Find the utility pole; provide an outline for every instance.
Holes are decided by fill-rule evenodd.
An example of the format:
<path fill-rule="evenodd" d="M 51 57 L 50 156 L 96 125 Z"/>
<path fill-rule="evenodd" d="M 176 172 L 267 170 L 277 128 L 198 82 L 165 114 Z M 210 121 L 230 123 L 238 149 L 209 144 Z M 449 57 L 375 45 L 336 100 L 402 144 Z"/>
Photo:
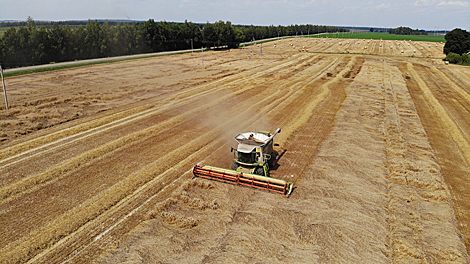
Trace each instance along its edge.
<path fill-rule="evenodd" d="M 191 52 L 193 55 L 193 39 L 191 39 Z"/>
<path fill-rule="evenodd" d="M 9 110 L 8 102 L 7 97 L 6 89 L 5 84 L 3 72 L 3 68 L 1 67 L 1 63 L 0 65 L 0 69 L 1 75 L 3 86 L 4 95 L 6 107 L 6 110 Z"/>

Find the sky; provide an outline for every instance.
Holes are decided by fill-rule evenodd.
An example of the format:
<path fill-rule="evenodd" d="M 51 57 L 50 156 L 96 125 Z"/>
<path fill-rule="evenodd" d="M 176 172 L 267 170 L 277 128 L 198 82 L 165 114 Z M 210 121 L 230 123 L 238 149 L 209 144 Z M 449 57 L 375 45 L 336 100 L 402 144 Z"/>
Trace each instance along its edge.
<path fill-rule="evenodd" d="M 76 0 L 0 0 L 0 20 L 26 20 L 29 16 L 36 20 L 50 20 L 54 21 L 98 19 L 119 19 L 142 20 L 154 19 L 156 21 L 179 22 L 189 21 L 196 23 L 216 22 L 220 20 L 229 21 L 233 24 L 252 25 L 282 25 L 303 24 L 394 28 L 401 26 L 409 27 L 413 29 L 438 30 L 461 28 L 470 31 L 470 0 L 455 1 L 439 0 L 381 0 L 359 1 L 335 0 L 240 0 L 234 1 L 220 0 Z"/>

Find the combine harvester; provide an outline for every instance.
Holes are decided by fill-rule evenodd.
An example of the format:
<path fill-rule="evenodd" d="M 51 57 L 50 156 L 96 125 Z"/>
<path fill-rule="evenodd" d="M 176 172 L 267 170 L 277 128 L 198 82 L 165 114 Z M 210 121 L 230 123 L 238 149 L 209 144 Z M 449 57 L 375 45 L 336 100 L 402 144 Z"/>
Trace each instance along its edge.
<path fill-rule="evenodd" d="M 269 172 L 276 164 L 276 152 L 273 147 L 273 137 L 282 130 L 279 127 L 272 135 L 268 132 L 263 131 L 257 132 L 248 132 L 239 134 L 234 138 L 238 143 L 237 149 L 231 148 L 234 153 L 234 160 L 231 169 L 226 169 L 205 165 L 196 165 L 193 169 L 194 176 L 235 184 L 247 186 L 288 195 L 292 192 L 293 186 L 292 179 L 290 183 L 282 180 L 269 177 Z"/>

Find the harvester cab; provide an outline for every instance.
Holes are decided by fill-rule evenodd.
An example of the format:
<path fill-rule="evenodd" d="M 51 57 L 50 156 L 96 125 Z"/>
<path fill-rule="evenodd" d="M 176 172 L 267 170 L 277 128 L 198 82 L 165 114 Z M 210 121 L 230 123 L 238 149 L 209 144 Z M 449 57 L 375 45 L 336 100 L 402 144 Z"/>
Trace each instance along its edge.
<path fill-rule="evenodd" d="M 240 172 L 255 174 L 268 177 L 269 175 L 269 170 L 273 168 L 276 164 L 276 158 L 277 154 L 274 149 L 273 137 L 282 131 L 279 127 L 273 134 L 265 131 L 240 133 L 234 138 L 238 142 L 238 146 L 236 149 L 232 148 L 232 152 L 234 152 L 234 159 L 232 163 L 231 169 Z"/>
<path fill-rule="evenodd" d="M 231 148 L 234 153 L 234 158 L 231 169 L 226 169 L 205 165 L 196 165 L 193 169 L 193 175 L 199 177 L 235 184 L 247 186 L 270 191 L 289 195 L 293 191 L 292 175 L 290 183 L 283 180 L 269 177 L 269 170 L 273 168 L 276 164 L 277 153 L 274 149 L 273 137 L 282 130 L 279 128 L 272 134 L 265 132 L 248 132 L 239 134 L 234 138 L 238 143 L 238 148 Z"/>

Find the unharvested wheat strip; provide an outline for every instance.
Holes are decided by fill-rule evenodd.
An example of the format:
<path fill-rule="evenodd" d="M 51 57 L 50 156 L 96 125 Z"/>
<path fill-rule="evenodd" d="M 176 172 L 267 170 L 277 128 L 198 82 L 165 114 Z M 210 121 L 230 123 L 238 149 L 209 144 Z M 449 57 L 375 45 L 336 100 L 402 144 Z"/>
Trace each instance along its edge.
<path fill-rule="evenodd" d="M 320 71 L 313 75 L 312 79 L 308 78 L 311 76 L 303 72 L 299 78 L 287 83 L 285 86 L 279 83 L 275 83 L 279 86 L 278 91 L 283 87 L 288 87 L 289 91 L 285 94 L 288 96 L 284 96 L 272 102 L 277 106 L 272 108 L 266 114 L 270 113 L 279 106 L 286 105 L 296 99 L 294 95 L 299 94 L 304 91 L 310 85 L 318 80 L 327 70 L 332 68 L 336 66 L 340 63 L 339 58 L 333 59 L 335 60 L 328 59 L 319 66 Z M 279 135 L 277 140 L 281 145 L 285 143 L 285 139 L 287 139 L 290 134 L 285 131 L 289 131 L 288 127 L 291 126 L 283 123 L 283 133 Z M 305 110 L 301 111 L 302 115 L 300 117 L 304 118 L 303 114 L 307 113 L 311 117 L 311 113 Z M 296 122 L 293 120 L 300 120 L 297 118 L 293 119 L 289 119 L 290 122 Z M 309 72 L 309 70 L 306 71 Z M 293 85 L 290 84 L 293 83 Z"/>
<path fill-rule="evenodd" d="M 333 98 L 332 90 L 330 89 L 331 85 L 339 85 L 345 87 L 350 84 L 341 84 L 334 80 L 339 77 L 341 82 L 341 78 L 350 71 L 358 64 L 356 55 L 353 60 L 348 62 L 350 63 L 329 82 L 319 86 L 324 88 L 327 84 L 328 88 L 326 92 L 323 88 L 320 94 L 316 95 L 311 104 L 306 106 L 307 108 L 316 105 L 311 111 L 304 111 L 304 115 L 300 117 L 300 120 L 306 120 L 306 123 L 297 128 L 298 124 L 293 124 L 294 128 L 290 125 L 284 130 L 291 130 L 292 127 L 296 131 L 303 129 L 306 125 L 311 124 L 311 119 L 316 111 L 318 113 L 317 107 L 322 107 L 326 106 L 331 110 L 335 109 L 336 104 L 338 110 L 344 99 Z M 296 165 L 302 163 L 302 161 L 297 159 L 305 158 L 306 154 L 308 156 L 314 155 L 314 153 L 318 147 L 320 141 L 317 143 L 305 142 L 305 144 L 313 144 L 310 146 L 302 146 L 307 151 L 305 155 L 297 155 L 291 162 Z M 305 135 L 310 138 L 313 135 L 320 135 L 326 133 L 324 129 L 329 130 L 331 126 L 318 126 L 318 128 L 316 123 L 311 135 Z M 294 180 L 294 184 L 302 180 L 304 174 L 302 170 Z M 334 122 L 336 114 L 336 110 L 331 115 L 332 120 L 330 121 Z M 359 56 L 361 68 L 363 63 L 362 56 Z M 314 141 L 321 139 L 314 137 Z M 350 56 L 344 58 L 351 60 Z M 325 113 L 325 116 L 330 115 Z M 299 135 L 295 136 L 299 138 Z"/>
<path fill-rule="evenodd" d="M 152 185 L 155 183 L 152 181 L 157 181 L 164 175 L 168 174 L 169 177 L 173 169 L 174 168 L 170 168 L 158 177 L 158 180 L 157 177 L 146 185 Z M 260 113 L 264 112 L 264 111 L 276 106 L 278 105 L 274 103 L 270 103 L 272 104 L 266 106 L 261 109 Z M 71 235 L 66 238 L 61 240 L 61 242 L 57 243 L 54 247 L 60 244 L 65 242 L 74 235 Z M 98 217 L 100 218 L 95 220 L 97 221 L 100 219 L 108 218 L 110 215 L 106 216 L 104 214 Z M 136 181 L 135 179 L 131 180 L 127 178 L 125 181 L 130 183 Z M 205 138 L 210 139 L 217 135 L 210 135 Z M 253 122 L 253 120 L 248 120 L 244 123 L 248 124 Z M 139 172 L 139 174 L 143 175 L 147 175 L 152 172 L 147 173 Z M 156 165 L 152 167 L 155 169 L 161 167 L 160 165 Z M 204 141 L 204 140 L 200 138 L 195 140 L 197 142 Z M 187 158 L 181 162 L 192 164 L 191 162 L 186 162 Z M 125 199 L 127 201 L 134 200 L 130 197 Z M 257 115 L 253 119 L 260 118 L 260 114 Z M 260 102 L 259 105 L 265 105 L 265 102 Z M 93 202 L 89 204 L 99 204 L 99 202 Z M 113 207 L 113 210 L 118 210 L 118 207 Z M 109 229 L 106 229 L 102 232 L 109 232 Z M 133 193 L 136 195 L 140 192 L 136 191 Z M 111 210 L 105 214 L 111 214 L 112 212 Z M 179 151 L 176 150 L 172 152 L 178 153 Z M 124 201 L 118 203 L 123 204 L 126 202 Z M 256 105 L 252 108 L 258 108 Z M 122 184 L 122 186 L 127 186 L 126 184 Z M 46 254 L 44 251 L 41 255 Z M 222 128 L 225 124 L 221 124 Z M 182 149 L 186 149 L 185 145 Z M 52 248 L 47 250 L 48 251 L 52 250 Z M 270 101 L 269 98 L 265 100 Z M 247 111 L 251 111 L 249 108 Z M 180 154 L 183 156 L 186 154 Z M 145 187 L 142 187 L 141 190 Z M 216 143 L 218 144 L 218 140 Z M 37 258 L 34 259 L 37 260 Z M 307 114 L 309 113 L 304 113 Z M 214 132 L 209 132 L 212 133 Z M 165 163 L 167 162 L 162 162 Z M 110 195 L 106 196 L 107 197 Z"/>
<path fill-rule="evenodd" d="M 321 93 L 306 107 L 308 116 L 303 116 L 301 119 L 297 120 L 297 125 L 296 123 L 292 133 L 296 132 L 300 128 L 305 125 L 312 116 L 315 111 L 316 107 L 324 102 L 330 102 L 335 100 L 330 96 L 332 95 L 330 86 L 331 87 L 338 84 L 344 77 L 348 72 L 352 71 L 353 67 L 355 67 L 357 63 L 357 59 L 361 57 L 361 66 L 363 62 L 362 56 L 355 56 L 353 57 L 346 57 L 349 61 L 342 71 L 338 73 L 335 77 L 326 83 L 321 86 Z M 297 176 L 296 181 L 298 181 L 301 179 Z M 341 102 L 339 105 L 343 104 Z"/>
<path fill-rule="evenodd" d="M 449 128 L 447 130 L 453 139 L 457 144 L 462 154 L 465 158 L 468 164 L 470 165 L 470 145 L 465 138 L 460 129 L 456 124 L 449 116 L 444 108 L 434 96 L 430 90 L 414 69 L 411 63 L 407 63 L 407 68 L 410 72 L 412 76 L 417 82 L 425 97 L 430 103 L 432 107 L 436 112 L 441 120 Z"/>
<path fill-rule="evenodd" d="M 308 70 L 307 73 L 303 73 L 304 76 L 305 74 L 305 78 L 312 79 L 306 84 L 300 83 L 296 83 L 292 86 L 289 87 L 289 91 L 291 91 L 296 90 L 295 94 L 296 93 L 303 91 L 308 87 L 308 85 L 317 80 L 328 70 L 338 65 L 339 63 L 339 58 L 332 60 L 328 58 L 320 64 L 315 67 L 312 71 Z M 286 105 L 290 103 L 295 100 L 295 97 L 290 97 L 290 98 L 286 100 L 282 100 L 279 105 Z M 275 108 L 272 109 L 272 110 L 266 113 L 266 115 L 269 115 Z M 297 87 L 301 87 L 301 89 L 296 89 Z M 311 75 L 306 75 L 308 74 L 313 74 Z M 318 57 L 317 55 L 315 58 Z"/>

